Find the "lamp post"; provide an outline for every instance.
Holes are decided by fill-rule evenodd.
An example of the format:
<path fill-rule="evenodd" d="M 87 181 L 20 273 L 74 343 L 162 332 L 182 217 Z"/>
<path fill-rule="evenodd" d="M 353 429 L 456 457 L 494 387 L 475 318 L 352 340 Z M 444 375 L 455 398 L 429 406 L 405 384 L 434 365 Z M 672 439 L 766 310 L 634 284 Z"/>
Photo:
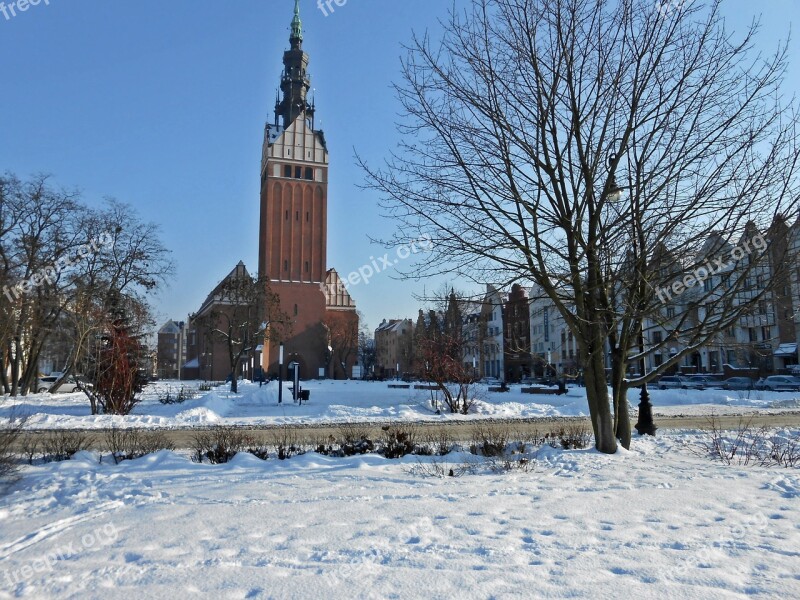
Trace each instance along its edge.
<path fill-rule="evenodd" d="M 279 353 L 278 386 L 279 386 L 278 393 L 278 404 L 282 404 L 283 374 L 284 346 L 284 345 L 282 341 L 279 346 Z"/>
<path fill-rule="evenodd" d="M 640 435 L 655 435 L 657 428 L 653 421 L 652 408 L 646 381 L 641 385 L 640 400 L 638 408 L 638 418 L 635 428 Z M 634 264 L 634 269 L 638 260 L 639 244 L 637 221 L 640 210 L 637 194 L 630 194 L 631 206 L 632 241 Z M 623 189 L 617 184 L 612 165 L 616 160 L 616 153 L 612 149 L 608 154 L 606 160 L 606 166 L 611 174 L 607 194 L 608 201 L 615 202 L 619 201 L 622 195 Z M 644 317 L 640 315 L 638 338 L 640 356 L 640 377 L 646 377 L 645 352 L 643 330 Z M 613 140 L 615 145 L 622 140 Z"/>

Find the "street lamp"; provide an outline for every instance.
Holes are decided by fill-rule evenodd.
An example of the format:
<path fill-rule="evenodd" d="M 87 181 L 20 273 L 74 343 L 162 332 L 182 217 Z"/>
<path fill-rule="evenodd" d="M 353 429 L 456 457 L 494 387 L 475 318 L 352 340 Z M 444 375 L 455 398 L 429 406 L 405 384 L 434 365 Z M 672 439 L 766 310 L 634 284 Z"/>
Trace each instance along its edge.
<path fill-rule="evenodd" d="M 283 374 L 284 346 L 283 342 L 280 342 L 279 349 L 279 358 L 278 381 L 278 404 L 282 404 Z"/>
<path fill-rule="evenodd" d="M 640 401 L 638 409 L 638 419 L 635 427 L 639 435 L 655 435 L 657 428 L 653 421 L 652 408 L 646 381 L 642 385 L 640 395 Z M 617 156 L 613 149 L 606 157 L 606 166 L 610 173 L 610 177 L 606 194 L 607 199 L 612 202 L 618 202 L 621 198 L 623 190 L 617 183 L 612 165 L 616 160 Z M 633 232 L 632 239 L 634 262 L 634 269 L 638 260 L 637 216 L 639 213 L 638 194 L 631 194 L 631 220 Z M 646 373 L 643 327 L 644 317 L 640 316 L 639 330 L 640 372 L 640 377 L 645 377 Z M 614 140 L 615 147 L 620 140 Z"/>

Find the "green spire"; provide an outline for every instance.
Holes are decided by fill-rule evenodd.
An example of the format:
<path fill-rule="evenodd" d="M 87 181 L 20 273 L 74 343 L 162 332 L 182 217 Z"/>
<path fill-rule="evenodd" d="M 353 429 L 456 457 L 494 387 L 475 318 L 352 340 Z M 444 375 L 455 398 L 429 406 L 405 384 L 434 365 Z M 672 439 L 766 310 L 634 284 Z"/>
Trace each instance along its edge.
<path fill-rule="evenodd" d="M 295 0 L 294 16 L 291 25 L 291 32 L 290 41 L 296 40 L 302 43 L 302 22 L 300 16 L 300 11 L 299 0 Z"/>

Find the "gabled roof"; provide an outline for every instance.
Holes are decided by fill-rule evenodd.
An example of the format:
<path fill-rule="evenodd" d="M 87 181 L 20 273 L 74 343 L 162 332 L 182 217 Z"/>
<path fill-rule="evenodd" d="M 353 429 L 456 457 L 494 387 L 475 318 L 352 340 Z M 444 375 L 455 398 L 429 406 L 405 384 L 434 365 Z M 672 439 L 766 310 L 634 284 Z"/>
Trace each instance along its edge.
<path fill-rule="evenodd" d="M 222 279 L 207 297 L 196 314 L 201 315 L 209 309 L 220 297 L 223 286 L 229 281 L 242 278 L 249 278 L 250 275 L 244 263 L 240 260 L 236 266 L 226 277 Z"/>

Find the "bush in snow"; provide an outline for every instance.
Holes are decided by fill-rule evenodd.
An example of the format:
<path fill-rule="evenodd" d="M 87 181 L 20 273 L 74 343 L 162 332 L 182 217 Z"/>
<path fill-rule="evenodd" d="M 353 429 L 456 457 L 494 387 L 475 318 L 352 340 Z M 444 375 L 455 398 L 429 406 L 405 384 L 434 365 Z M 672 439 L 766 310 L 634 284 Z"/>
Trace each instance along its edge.
<path fill-rule="evenodd" d="M 46 462 L 69 460 L 72 456 L 78 452 L 91 449 L 91 444 L 87 436 L 78 431 L 56 431 L 48 434 L 43 443 L 43 460 Z"/>
<path fill-rule="evenodd" d="M 498 425 L 492 426 L 488 426 L 484 424 L 478 424 L 473 428 L 472 439 L 472 444 L 469 451 L 473 454 L 494 457 L 505 455 L 510 433 L 508 427 Z"/>
<path fill-rule="evenodd" d="M 550 446 L 554 448 L 573 449 L 582 449 L 588 447 L 592 440 L 592 435 L 583 422 L 578 422 L 567 425 L 563 425 L 553 429 L 545 436 Z"/>
<path fill-rule="evenodd" d="M 298 441 L 296 433 L 292 427 L 284 426 L 274 431 L 272 437 L 273 444 L 276 449 L 277 459 L 284 460 L 296 455 L 304 454 L 305 450 Z"/>
<path fill-rule="evenodd" d="M 748 420 L 741 419 L 736 430 L 727 432 L 722 430 L 716 416 L 712 415 L 708 420 L 709 427 L 706 438 L 699 443 L 696 452 L 728 465 L 774 467 L 800 467 L 800 433 L 790 434 L 773 434 L 765 427 L 757 428 L 752 425 L 752 415 Z"/>
<path fill-rule="evenodd" d="M 350 424 L 346 424 L 339 428 L 340 446 L 341 452 L 343 456 L 351 456 L 369 453 L 374 451 L 375 445 L 373 441 L 369 438 L 368 431 L 364 426 Z"/>
<path fill-rule="evenodd" d="M 393 459 L 402 457 L 408 454 L 414 453 L 416 449 L 417 429 L 412 425 L 397 425 L 391 426 L 387 425 L 382 427 L 382 454 L 387 458 Z"/>
<path fill-rule="evenodd" d="M 11 418 L 8 422 L 0 427 L 0 478 L 6 478 L 12 476 L 16 471 L 17 467 L 16 458 L 13 450 L 14 446 L 22 431 L 25 419 L 17 419 Z"/>
<path fill-rule="evenodd" d="M 452 437 L 445 428 L 435 428 L 426 431 L 424 437 L 424 443 L 426 450 L 425 454 L 434 454 L 440 456 L 444 456 L 450 453 L 454 447 L 454 441 Z"/>
<path fill-rule="evenodd" d="M 175 450 L 175 444 L 167 438 L 163 432 L 157 431 L 144 431 L 136 429 L 120 429 L 115 427 L 106 431 L 105 440 L 106 450 L 110 453 L 116 464 L 124 460 L 136 459 L 161 450 Z"/>
<path fill-rule="evenodd" d="M 220 464 L 229 462 L 238 452 L 245 451 L 248 444 L 251 440 L 244 431 L 229 427 L 217 427 L 195 434 L 192 447 L 193 451 L 192 461 L 200 463 L 207 459 L 211 464 Z"/>

